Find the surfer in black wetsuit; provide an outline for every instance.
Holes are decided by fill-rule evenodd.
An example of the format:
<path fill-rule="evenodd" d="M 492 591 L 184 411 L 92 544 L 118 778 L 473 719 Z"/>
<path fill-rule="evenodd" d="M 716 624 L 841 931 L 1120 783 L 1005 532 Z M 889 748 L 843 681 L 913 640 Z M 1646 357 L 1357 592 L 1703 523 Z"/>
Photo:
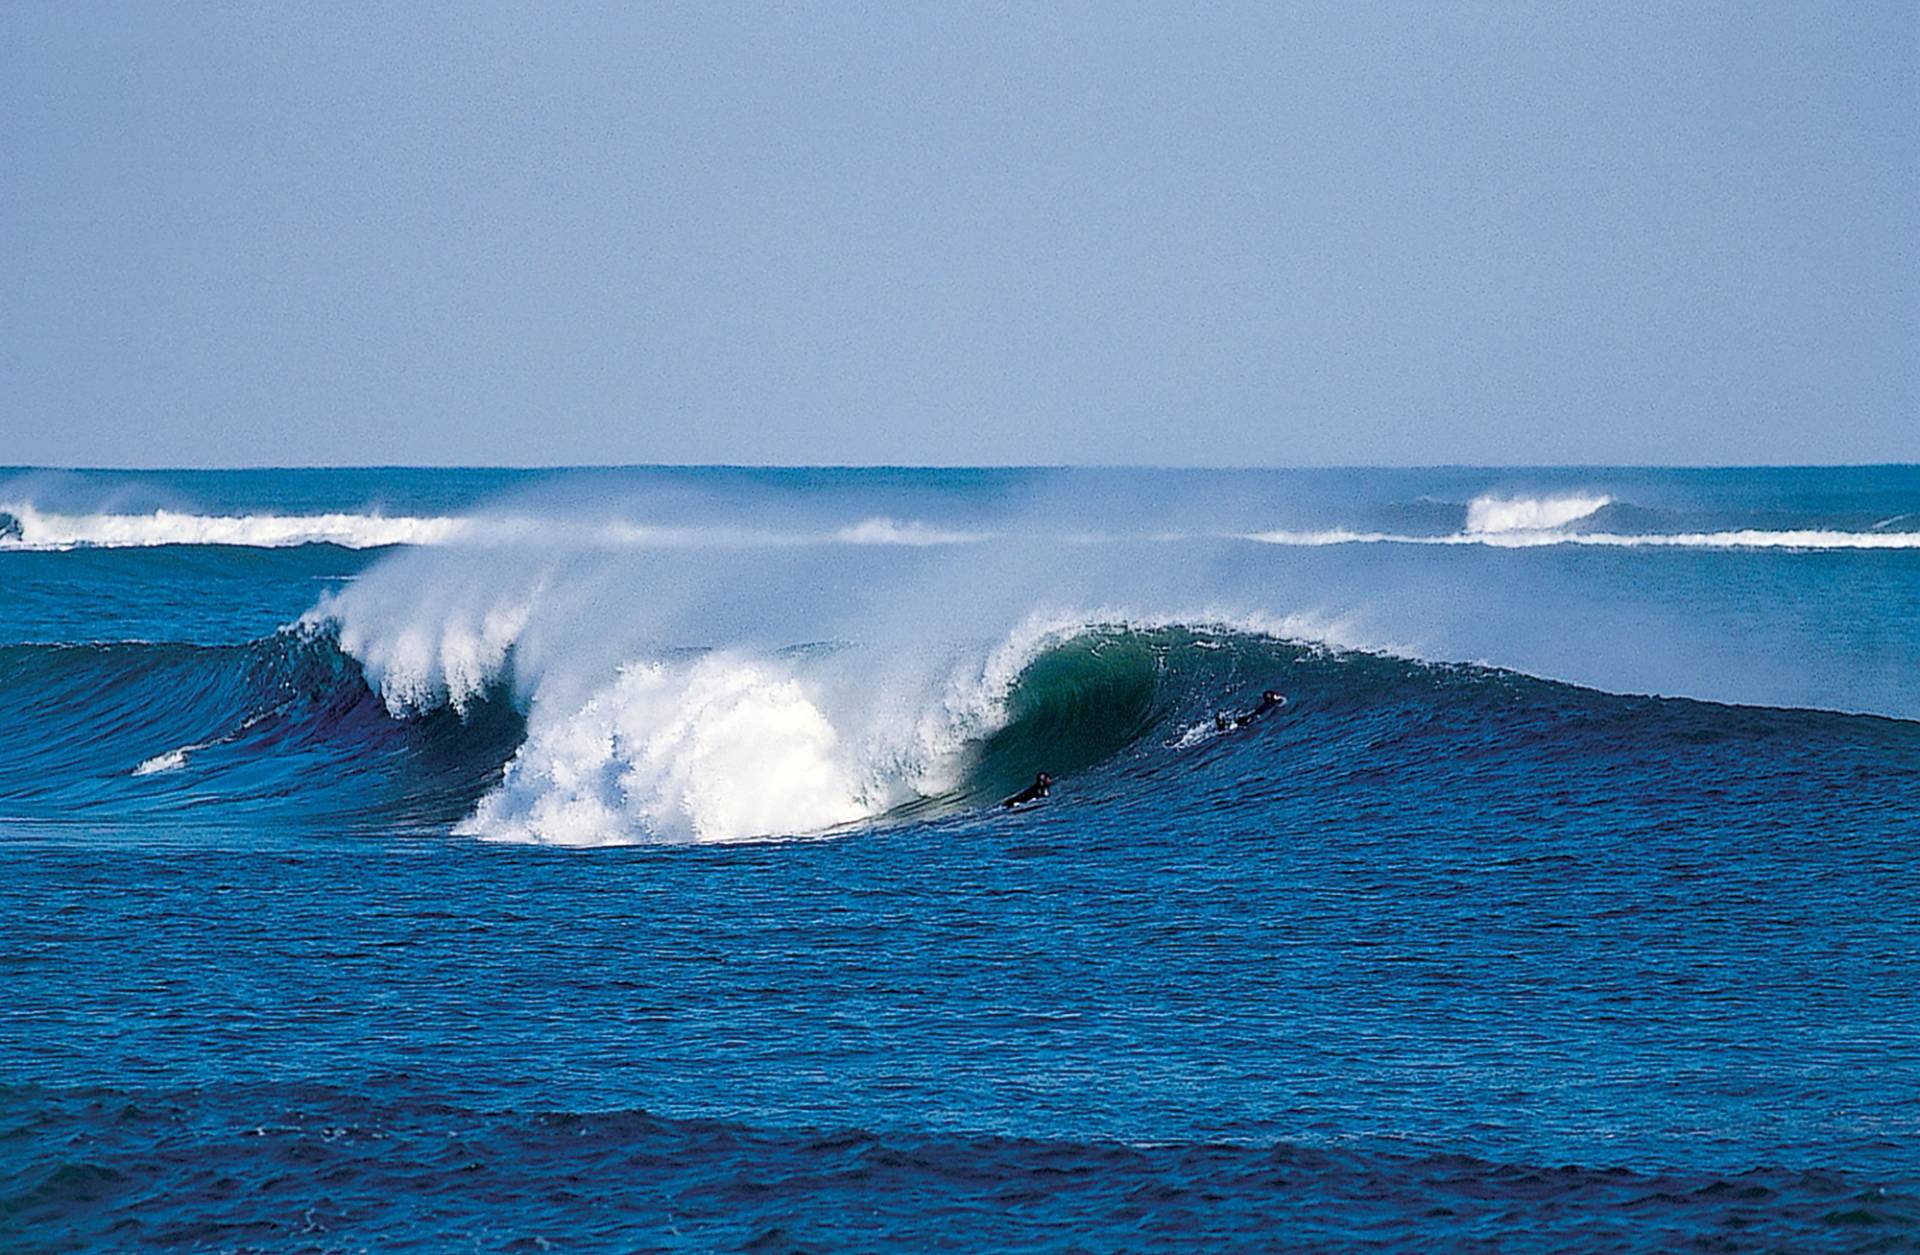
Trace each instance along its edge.
<path fill-rule="evenodd" d="M 1216 730 L 1225 731 L 1245 727 L 1272 711 L 1284 707 L 1287 701 L 1285 696 L 1274 690 L 1267 690 L 1262 695 L 1260 703 L 1250 712 L 1236 716 L 1230 716 L 1223 712 L 1216 715 L 1215 722 Z"/>
<path fill-rule="evenodd" d="M 1003 807 L 1013 807 L 1048 796 L 1053 780 L 1050 774 L 1043 771 L 1038 774 L 1033 784 L 1020 792 L 1008 798 L 1002 803 Z"/>

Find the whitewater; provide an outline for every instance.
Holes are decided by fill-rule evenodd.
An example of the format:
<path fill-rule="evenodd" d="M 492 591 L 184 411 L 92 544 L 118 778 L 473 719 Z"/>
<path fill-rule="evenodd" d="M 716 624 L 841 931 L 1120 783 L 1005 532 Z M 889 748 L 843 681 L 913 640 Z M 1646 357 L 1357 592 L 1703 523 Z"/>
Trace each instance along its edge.
<path fill-rule="evenodd" d="M 742 525 L 659 527 L 617 518 L 591 521 L 521 517 L 416 517 L 345 513 L 310 515 L 204 515 L 161 509 L 139 514 L 108 513 L 66 514 L 43 511 L 29 502 L 0 502 L 0 547 L 28 550 L 203 545 L 273 548 L 329 543 L 353 549 L 434 545 L 628 548 L 633 547 L 792 547 L 828 544 L 938 546 L 1008 539 L 991 533 L 948 530 L 913 520 L 872 517 L 816 533 L 776 533 Z M 1900 549 L 1920 547 L 1920 529 L 1887 530 L 1917 518 L 1908 514 L 1880 521 L 1868 532 L 1810 528 L 1623 533 L 1572 529 L 1611 503 L 1607 497 L 1503 498 L 1483 495 L 1467 503 L 1464 529 L 1439 535 L 1401 534 L 1336 527 L 1317 531 L 1270 530 L 1247 533 L 1062 533 L 1049 540 L 1077 544 L 1243 540 L 1280 545 L 1384 544 L 1528 547 L 1549 545 L 1660 546 L 1685 548 Z"/>

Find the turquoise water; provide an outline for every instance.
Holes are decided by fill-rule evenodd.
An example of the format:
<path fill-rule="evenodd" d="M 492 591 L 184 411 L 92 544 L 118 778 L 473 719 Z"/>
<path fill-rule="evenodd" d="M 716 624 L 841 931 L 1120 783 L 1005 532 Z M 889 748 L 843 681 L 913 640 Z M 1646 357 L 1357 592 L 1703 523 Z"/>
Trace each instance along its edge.
<path fill-rule="evenodd" d="M 0 969 L 0 1236 L 10 1248 L 569 1249 L 1911 1249 L 1920 1244 L 1920 1000 L 1909 977 L 1920 939 L 1920 470 L 1163 472 L 622 470 L 551 472 L 0 473 Z M 1243 730 L 1215 728 L 1271 687 L 1289 703 Z M 1058 782 L 1036 807 L 995 805 L 1044 769 Z"/>

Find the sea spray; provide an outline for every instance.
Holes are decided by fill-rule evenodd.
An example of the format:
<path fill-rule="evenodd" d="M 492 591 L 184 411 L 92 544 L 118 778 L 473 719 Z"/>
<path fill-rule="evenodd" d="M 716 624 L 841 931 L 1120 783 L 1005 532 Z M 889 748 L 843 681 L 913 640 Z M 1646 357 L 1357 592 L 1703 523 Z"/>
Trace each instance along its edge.
<path fill-rule="evenodd" d="M 1464 530 L 1474 534 L 1553 531 L 1588 517 L 1611 503 L 1611 497 L 1599 494 L 1578 494 L 1543 498 L 1484 495 L 1474 498 L 1468 505 Z"/>

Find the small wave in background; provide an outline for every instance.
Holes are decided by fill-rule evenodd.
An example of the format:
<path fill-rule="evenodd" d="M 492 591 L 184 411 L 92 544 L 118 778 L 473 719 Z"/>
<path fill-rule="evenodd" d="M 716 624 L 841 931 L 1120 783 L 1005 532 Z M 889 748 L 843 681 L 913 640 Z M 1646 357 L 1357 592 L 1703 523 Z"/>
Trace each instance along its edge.
<path fill-rule="evenodd" d="M 948 531 L 916 521 L 872 517 L 818 534 L 766 533 L 747 528 L 671 529 L 617 522 L 585 526 L 563 522 L 556 526 L 526 519 L 394 518 L 368 515 L 268 516 L 181 516 L 164 512 L 135 516 L 46 517 L 24 506 L 18 514 L 1 513 L 0 547 L 41 550 L 212 545 L 263 548 L 327 544 L 353 549 L 454 544 L 473 547 L 566 545 L 605 548 L 779 548 L 829 544 L 939 546 L 1008 539 L 990 534 Z M 1477 499 L 1469 508 L 1470 524 L 1463 532 L 1429 535 L 1365 532 L 1342 528 L 1305 532 L 1277 530 L 1245 534 L 1067 534 L 1044 538 L 1048 543 L 1077 545 L 1158 542 L 1170 544 L 1242 539 L 1269 544 L 1314 546 L 1347 544 L 1478 545 L 1513 548 L 1561 545 L 1719 549 L 1920 549 L 1920 531 L 1898 531 L 1879 525 L 1868 533 L 1812 529 L 1626 533 L 1566 530 L 1604 506 L 1605 500 L 1489 502 Z"/>

